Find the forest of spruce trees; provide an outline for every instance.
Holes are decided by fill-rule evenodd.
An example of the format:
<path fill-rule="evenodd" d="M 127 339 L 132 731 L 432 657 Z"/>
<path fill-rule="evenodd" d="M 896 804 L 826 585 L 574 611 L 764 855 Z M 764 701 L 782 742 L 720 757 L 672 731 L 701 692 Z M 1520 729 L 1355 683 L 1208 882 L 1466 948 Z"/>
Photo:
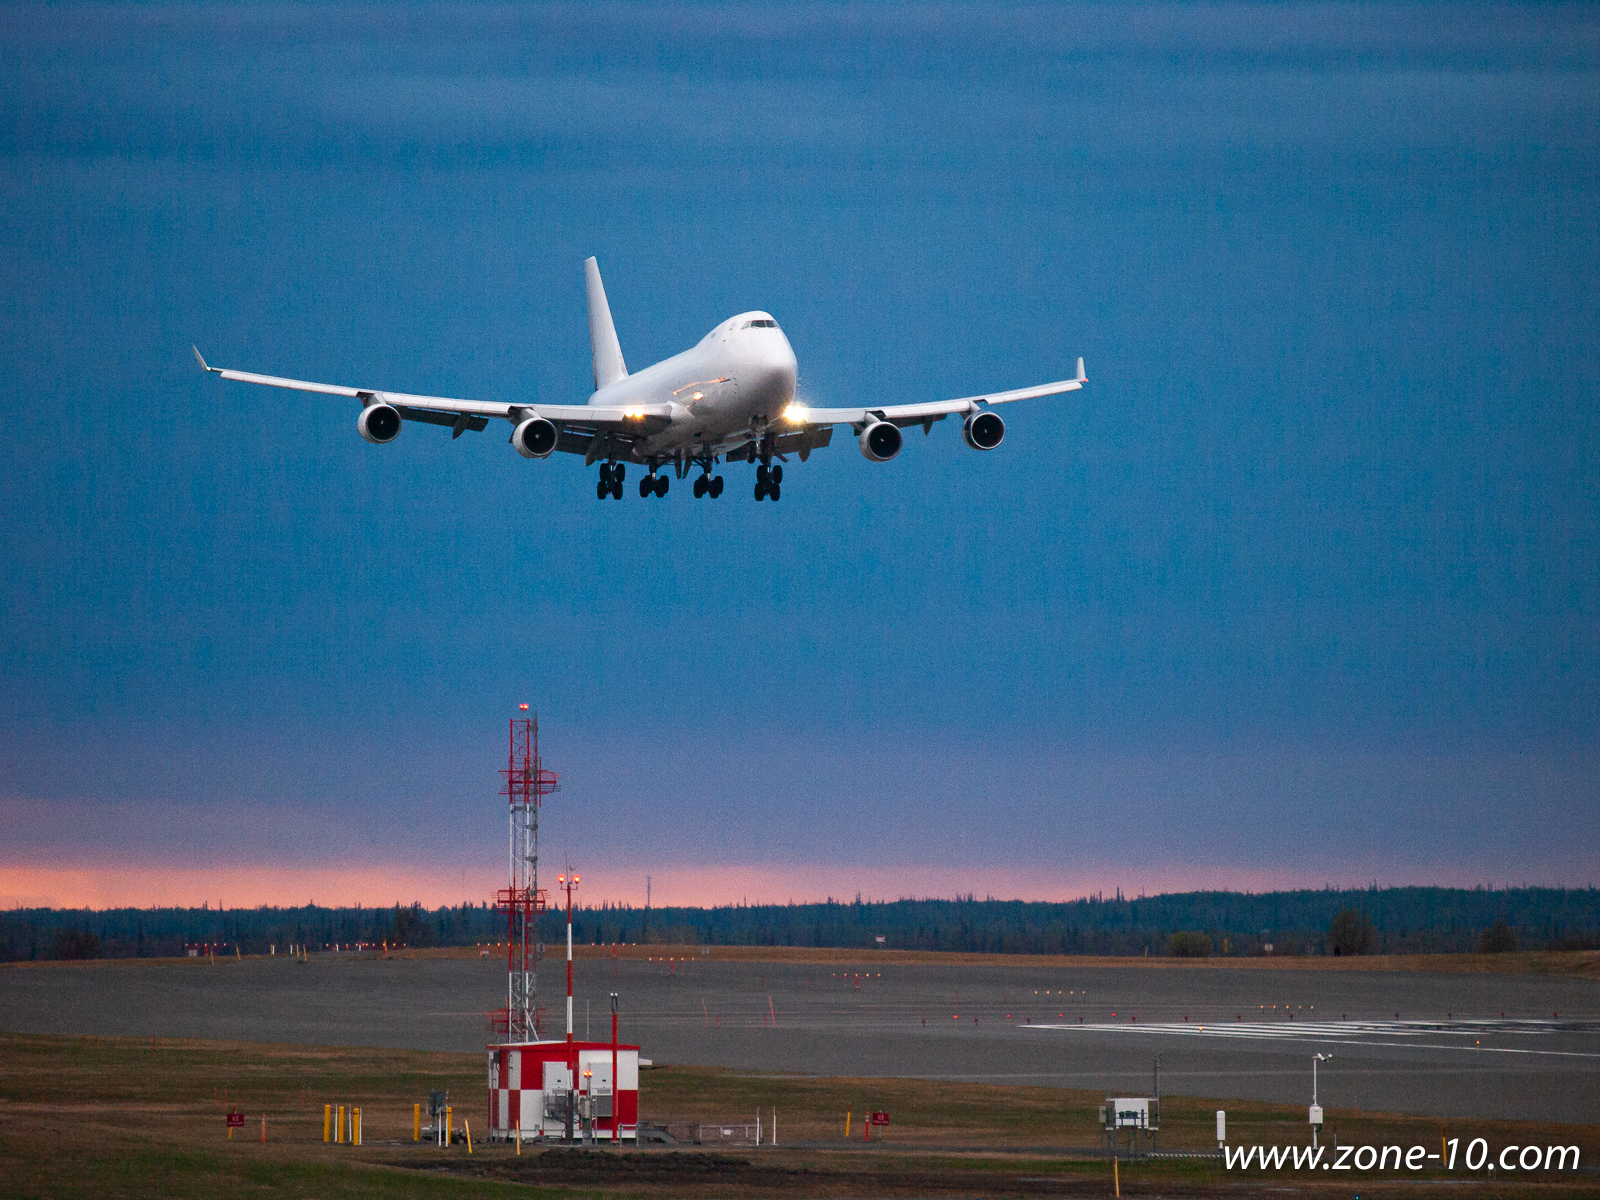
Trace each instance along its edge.
<path fill-rule="evenodd" d="M 1214 891 L 1149 896 L 1097 896 L 1061 903 L 964 898 L 727 906 L 706 908 L 603 906 L 576 910 L 573 931 L 578 942 L 915 949 L 1015 954 L 1124 955 L 1195 954 L 1256 955 L 1271 945 L 1275 954 L 1460 952 L 1517 949 L 1590 949 L 1600 947 L 1600 890 L 1552 888 L 1475 889 L 1398 887 L 1245 893 Z M 402 904 L 386 907 L 131 908 L 106 910 L 16 909 L 0 915 L 0 961 L 110 957 L 177 957 L 204 945 L 251 955 L 298 943 L 311 947 L 383 942 L 412 946 L 458 946 L 504 939 L 506 917 L 485 903 L 433 908 Z M 565 938 L 562 917 L 544 916 L 540 936 L 551 945 Z"/>

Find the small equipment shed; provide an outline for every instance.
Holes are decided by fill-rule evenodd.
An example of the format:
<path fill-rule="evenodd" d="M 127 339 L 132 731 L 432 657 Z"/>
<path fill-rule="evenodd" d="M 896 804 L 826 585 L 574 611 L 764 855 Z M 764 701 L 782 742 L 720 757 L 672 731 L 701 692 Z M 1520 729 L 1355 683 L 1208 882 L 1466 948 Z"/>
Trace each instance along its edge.
<path fill-rule="evenodd" d="M 561 1039 L 488 1046 L 488 1125 L 491 1138 L 515 1138 L 519 1127 L 522 1139 L 566 1137 L 568 1130 L 569 1094 L 573 1137 L 580 1137 L 585 1128 L 596 1141 L 637 1140 L 639 1046 Z M 577 1074 L 574 1081 L 571 1058 L 576 1058 Z M 616 1060 L 616 1076 L 613 1080 L 613 1052 Z"/>

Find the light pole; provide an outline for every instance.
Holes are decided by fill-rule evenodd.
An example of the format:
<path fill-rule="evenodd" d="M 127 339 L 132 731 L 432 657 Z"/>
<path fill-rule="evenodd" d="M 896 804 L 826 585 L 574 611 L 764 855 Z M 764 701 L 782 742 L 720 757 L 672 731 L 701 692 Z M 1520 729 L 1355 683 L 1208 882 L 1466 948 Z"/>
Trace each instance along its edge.
<path fill-rule="evenodd" d="M 566 964 L 567 986 L 566 1009 L 566 1032 L 569 1081 L 566 1129 L 566 1141 L 571 1142 L 573 1138 L 573 1112 L 577 1080 L 577 1058 L 574 1042 L 572 893 L 579 883 L 579 876 L 574 873 L 569 876 L 565 874 L 558 876 L 558 886 L 566 892 L 567 926 L 567 959 Z"/>
<path fill-rule="evenodd" d="M 1312 1128 L 1313 1142 L 1313 1150 L 1317 1145 L 1317 1133 L 1323 1123 L 1323 1115 L 1321 1107 L 1318 1102 L 1317 1077 L 1317 1066 L 1319 1062 L 1331 1061 L 1332 1056 L 1319 1053 L 1312 1056 L 1313 1070 L 1313 1095 L 1309 1115 L 1309 1122 Z"/>
<path fill-rule="evenodd" d="M 1154 1097 L 1156 1109 L 1154 1126 L 1151 1132 L 1152 1149 L 1156 1148 L 1156 1132 L 1159 1128 L 1159 1103 L 1160 1099 L 1159 1078 L 1160 1061 L 1163 1054 L 1157 1053 L 1154 1059 Z"/>
<path fill-rule="evenodd" d="M 610 998 L 612 1025 L 611 1103 L 612 1111 L 612 1147 L 617 1148 L 620 1144 L 620 1123 L 618 1065 L 618 993 L 612 992 Z"/>

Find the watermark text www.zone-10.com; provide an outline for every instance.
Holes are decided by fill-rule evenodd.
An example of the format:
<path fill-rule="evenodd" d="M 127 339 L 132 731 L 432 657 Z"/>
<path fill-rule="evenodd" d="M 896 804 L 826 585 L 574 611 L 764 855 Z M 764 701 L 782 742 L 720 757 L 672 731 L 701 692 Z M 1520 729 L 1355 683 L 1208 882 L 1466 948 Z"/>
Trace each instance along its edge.
<path fill-rule="evenodd" d="M 1581 1159 L 1578 1146 L 1507 1145 L 1496 1156 L 1485 1139 L 1476 1138 L 1462 1147 L 1459 1139 L 1448 1139 L 1436 1153 L 1423 1146 L 1381 1146 L 1348 1144 L 1336 1147 L 1260 1146 L 1225 1147 L 1224 1156 L 1227 1169 L 1308 1170 L 1456 1170 L 1459 1166 L 1471 1171 L 1496 1171 L 1577 1170 Z"/>

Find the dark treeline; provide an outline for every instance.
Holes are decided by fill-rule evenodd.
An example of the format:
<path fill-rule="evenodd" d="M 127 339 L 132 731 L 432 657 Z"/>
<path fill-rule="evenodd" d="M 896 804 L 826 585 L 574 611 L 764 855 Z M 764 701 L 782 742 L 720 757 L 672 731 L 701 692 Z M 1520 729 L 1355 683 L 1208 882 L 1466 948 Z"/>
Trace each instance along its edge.
<path fill-rule="evenodd" d="M 1591 889 L 1386 888 L 1262 893 L 1202 892 L 1141 897 L 1092 897 L 1065 903 L 959 899 L 732 906 L 709 908 L 603 906 L 575 911 L 574 936 L 580 942 L 914 949 L 1027 954 L 1120 955 L 1209 953 L 1239 955 L 1331 953 L 1337 941 L 1329 929 L 1355 930 L 1354 953 L 1462 952 L 1483 949 L 1586 949 L 1600 947 L 1600 890 Z M 506 917 L 484 903 L 427 910 L 415 904 L 381 908 L 124 909 L 104 910 L 19 909 L 0 915 L 0 960 L 181 956 L 191 949 L 258 954 L 300 943 L 314 950 L 356 943 L 455 946 L 501 941 Z M 543 918 L 539 934 L 551 946 L 564 938 L 563 918 L 553 912 Z"/>

